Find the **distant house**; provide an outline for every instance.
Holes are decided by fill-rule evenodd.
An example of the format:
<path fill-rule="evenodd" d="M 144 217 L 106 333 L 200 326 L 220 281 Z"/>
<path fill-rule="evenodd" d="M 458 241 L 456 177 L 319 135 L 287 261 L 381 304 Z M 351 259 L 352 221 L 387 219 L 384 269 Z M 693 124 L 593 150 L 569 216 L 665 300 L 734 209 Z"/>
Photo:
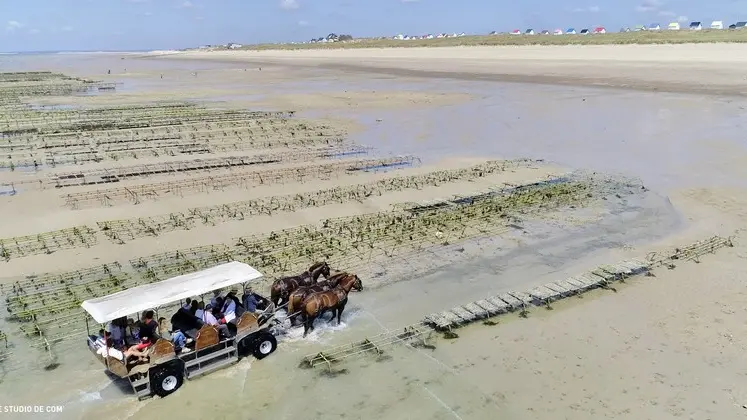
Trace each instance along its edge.
<path fill-rule="evenodd" d="M 488 34 L 491 35 L 497 35 L 497 31 L 492 31 Z M 440 38 L 442 38 L 442 35 L 440 34 L 437 36 Z"/>
<path fill-rule="evenodd" d="M 648 26 L 648 30 L 657 31 L 661 30 L 661 28 L 659 24 L 657 23 L 653 23 Z"/>
<path fill-rule="evenodd" d="M 243 47 L 243 45 L 242 44 L 230 43 L 229 43 L 225 46 L 230 49 L 238 49 Z"/>
<path fill-rule="evenodd" d="M 669 30 L 680 30 L 680 24 L 677 22 L 673 22 L 669 24 L 667 28 Z"/>
<path fill-rule="evenodd" d="M 701 22 L 697 21 L 690 23 L 689 28 L 691 30 L 696 30 L 698 31 L 702 30 L 702 26 Z"/>
<path fill-rule="evenodd" d="M 579 33 L 580 34 L 585 35 L 590 33 L 590 30 L 586 28 L 582 29 Z"/>
<path fill-rule="evenodd" d="M 606 29 L 603 27 L 596 27 L 593 32 L 596 34 L 602 34 L 606 33 Z"/>
<path fill-rule="evenodd" d="M 526 35 L 534 35 L 535 33 L 535 31 L 534 30 L 530 28 L 531 29 L 527 29 L 524 33 Z"/>
<path fill-rule="evenodd" d="M 563 31 L 561 29 L 557 29 L 555 30 L 554 30 L 553 34 L 556 35 L 563 35 Z"/>
<path fill-rule="evenodd" d="M 568 28 L 565 33 L 568 34 L 575 34 L 577 33 L 575 29 L 573 28 Z"/>
<path fill-rule="evenodd" d="M 747 27 L 747 21 L 740 21 L 735 24 L 735 29 L 743 29 Z"/>
<path fill-rule="evenodd" d="M 521 31 L 519 29 L 515 29 L 510 33 L 513 35 L 521 35 Z"/>
<path fill-rule="evenodd" d="M 647 28 L 643 25 L 635 25 L 634 27 L 634 31 L 645 31 L 646 29 Z"/>
<path fill-rule="evenodd" d="M 622 27 L 619 32 L 622 33 L 631 32 L 631 29 L 628 27 Z"/>
<path fill-rule="evenodd" d="M 713 21 L 710 26 L 710 29 L 719 30 L 724 29 L 723 21 Z"/>
<path fill-rule="evenodd" d="M 542 30 L 541 33 L 543 35 L 548 35 L 550 34 L 549 30 Z"/>
<path fill-rule="evenodd" d="M 729 25 L 728 29 L 733 30 L 737 28 L 736 24 L 733 24 Z"/>

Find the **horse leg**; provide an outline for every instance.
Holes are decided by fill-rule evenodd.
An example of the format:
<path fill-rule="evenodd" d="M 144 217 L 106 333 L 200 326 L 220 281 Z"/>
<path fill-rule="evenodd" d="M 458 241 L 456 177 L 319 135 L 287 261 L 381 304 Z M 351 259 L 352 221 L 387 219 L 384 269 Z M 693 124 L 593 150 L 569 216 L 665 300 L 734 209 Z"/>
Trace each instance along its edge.
<path fill-rule="evenodd" d="M 345 307 L 345 302 L 343 302 L 337 309 L 337 325 L 340 325 L 341 321 L 341 316 L 343 311 Z"/>
<path fill-rule="evenodd" d="M 279 303 L 280 297 L 278 293 L 277 293 L 273 290 L 271 293 L 271 299 L 270 297 L 271 302 L 275 305 L 276 309 L 279 305 Z"/>
<path fill-rule="evenodd" d="M 316 318 L 315 316 L 308 316 L 304 317 L 306 318 L 304 322 L 304 338 L 309 332 L 313 332 L 314 328 L 313 324 Z"/>

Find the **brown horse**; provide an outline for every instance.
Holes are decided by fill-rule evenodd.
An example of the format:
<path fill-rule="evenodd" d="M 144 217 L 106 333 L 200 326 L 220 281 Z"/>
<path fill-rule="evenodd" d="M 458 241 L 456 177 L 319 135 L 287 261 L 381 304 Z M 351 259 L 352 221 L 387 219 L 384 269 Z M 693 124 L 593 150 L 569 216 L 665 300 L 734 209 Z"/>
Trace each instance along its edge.
<path fill-rule="evenodd" d="M 319 281 L 315 284 L 310 286 L 303 286 L 299 287 L 290 293 L 287 311 L 291 324 L 293 324 L 298 315 L 294 310 L 298 310 L 301 306 L 302 302 L 310 295 L 314 293 L 327 291 L 338 286 L 340 280 L 349 274 L 345 272 L 338 272 L 329 277 L 324 281 Z"/>
<path fill-rule="evenodd" d="M 316 283 L 320 275 L 324 275 L 325 279 L 330 276 L 330 268 L 326 261 L 314 263 L 307 271 L 299 275 L 281 278 L 272 283 L 271 290 L 271 300 L 278 308 L 281 301 L 287 301 L 291 292 L 301 286 L 309 286 Z"/>
<path fill-rule="evenodd" d="M 347 302 L 350 290 L 354 288 L 359 291 L 363 289 L 362 283 L 359 276 L 347 274 L 339 280 L 339 284 L 334 288 L 330 290 L 311 294 L 301 303 L 300 311 L 304 324 L 304 337 L 311 331 L 313 331 L 313 321 L 327 311 L 333 311 L 333 320 L 336 315 L 339 326 L 342 313 Z"/>

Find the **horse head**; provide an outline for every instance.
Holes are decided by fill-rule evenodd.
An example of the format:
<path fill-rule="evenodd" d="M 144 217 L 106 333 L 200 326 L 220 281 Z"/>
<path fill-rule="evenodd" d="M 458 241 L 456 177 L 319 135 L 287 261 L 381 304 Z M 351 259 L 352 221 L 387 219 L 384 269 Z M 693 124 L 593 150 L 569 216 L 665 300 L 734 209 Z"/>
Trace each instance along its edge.
<path fill-rule="evenodd" d="M 363 285 L 361 279 L 356 275 L 353 276 L 355 280 L 353 284 L 353 289 L 355 289 L 357 291 L 362 291 L 363 289 Z"/>
<path fill-rule="evenodd" d="M 326 278 L 329 278 L 330 274 L 330 268 L 326 261 L 321 262 L 316 262 L 309 268 L 308 272 L 314 280 L 317 280 L 320 275 L 322 275 Z"/>
<path fill-rule="evenodd" d="M 358 276 L 354 274 L 348 274 L 341 278 L 338 285 L 348 293 L 351 289 L 355 289 L 357 291 L 362 291 L 363 287 L 362 282 Z"/>

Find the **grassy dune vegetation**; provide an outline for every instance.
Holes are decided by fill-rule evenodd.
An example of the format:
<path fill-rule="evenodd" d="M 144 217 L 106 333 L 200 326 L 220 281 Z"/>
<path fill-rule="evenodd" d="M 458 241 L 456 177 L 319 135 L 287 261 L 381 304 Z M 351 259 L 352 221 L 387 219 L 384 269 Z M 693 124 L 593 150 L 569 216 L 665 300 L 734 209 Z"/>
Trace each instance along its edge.
<path fill-rule="evenodd" d="M 747 30 L 714 30 L 692 31 L 684 29 L 679 31 L 649 31 L 580 35 L 510 35 L 506 34 L 473 36 L 422 40 L 360 39 L 348 42 L 293 44 L 271 44 L 249 45 L 242 48 L 248 50 L 286 50 L 309 49 L 387 48 L 406 47 L 443 47 L 466 46 L 510 46 L 533 45 L 594 45 L 637 44 L 674 44 L 697 43 L 736 43 L 747 42 Z"/>

